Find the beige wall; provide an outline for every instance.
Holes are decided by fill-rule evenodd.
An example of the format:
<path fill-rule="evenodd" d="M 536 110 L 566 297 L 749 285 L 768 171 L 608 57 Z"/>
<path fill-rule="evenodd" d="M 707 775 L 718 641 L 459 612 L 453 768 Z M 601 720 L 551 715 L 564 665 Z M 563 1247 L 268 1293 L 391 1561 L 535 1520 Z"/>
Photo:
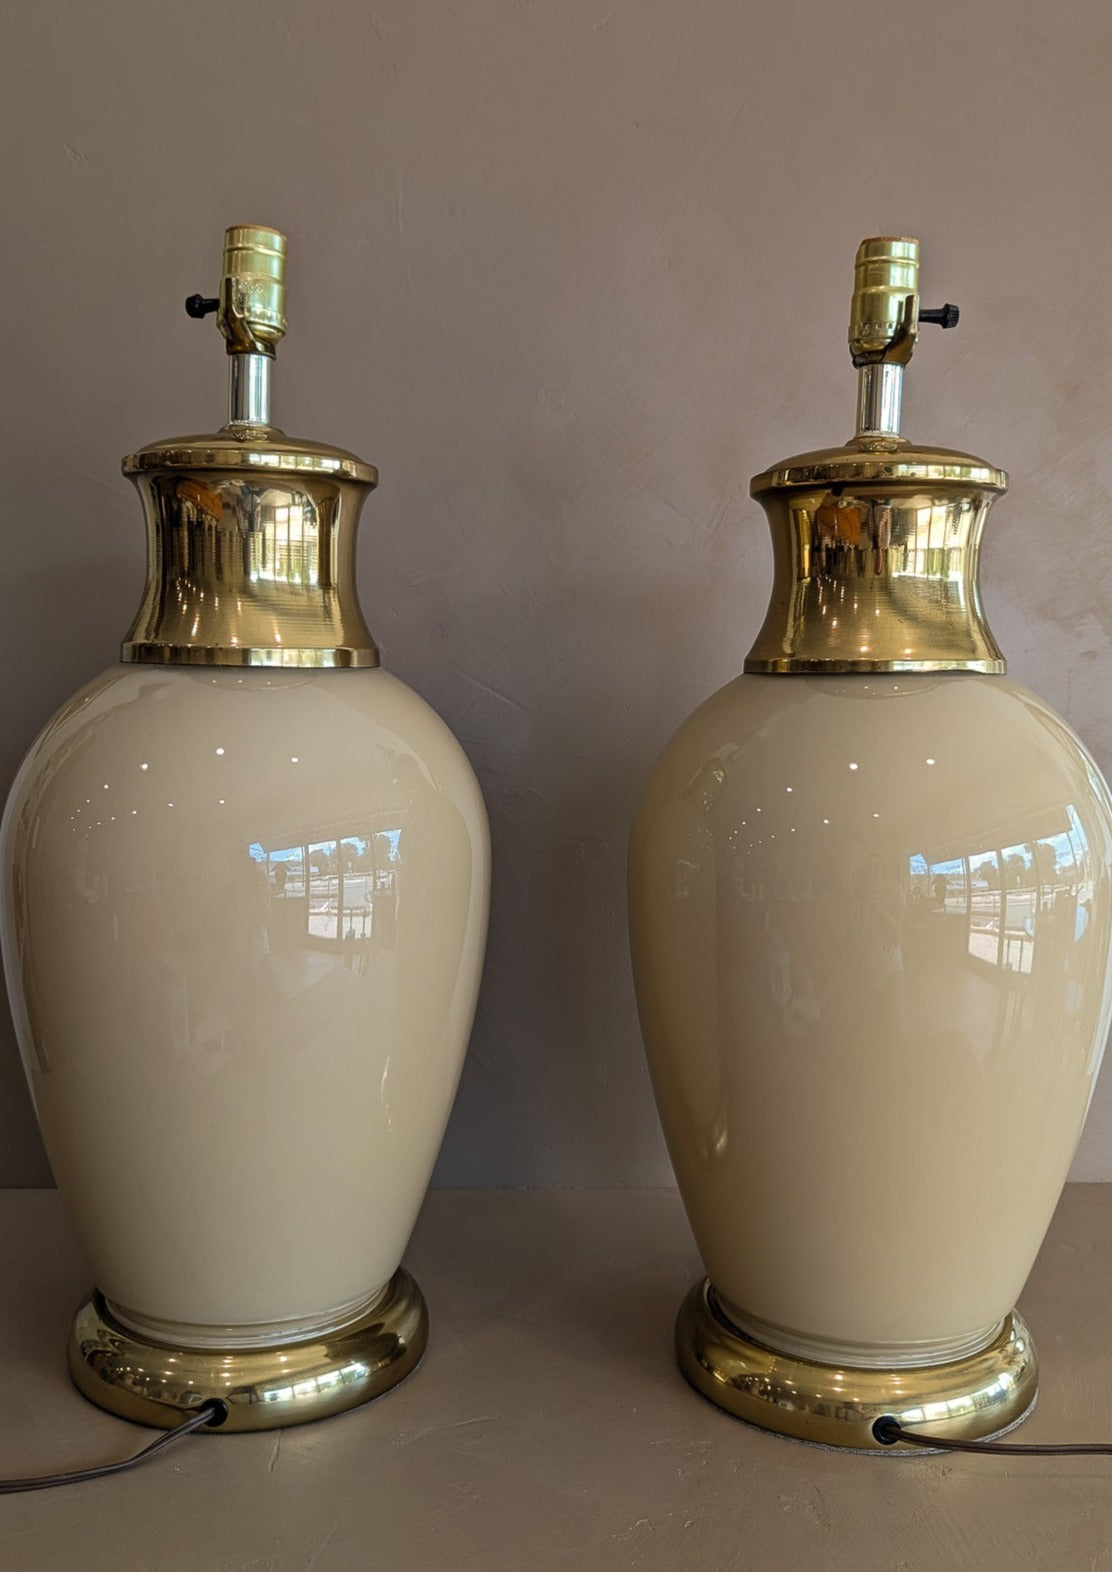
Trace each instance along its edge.
<path fill-rule="evenodd" d="M 864 234 L 901 231 L 923 239 L 925 301 L 963 306 L 957 334 L 924 336 L 906 401 L 911 435 L 980 452 L 1013 473 L 984 552 L 984 598 L 1014 673 L 1059 707 L 1112 772 L 1111 648 L 1112 320 L 1110 191 L 1112 8 L 1090 3 L 741 0 L 378 0 L 9 1 L 0 67 L 3 168 L 3 656 L 13 677 L 0 730 L 0 787 L 40 724 L 76 686 L 112 660 L 142 585 L 139 509 L 117 463 L 129 447 L 222 420 L 224 365 L 214 330 L 184 316 L 182 297 L 214 288 L 224 225 L 259 220 L 289 232 L 291 330 L 280 358 L 277 417 L 288 431 L 350 445 L 382 467 L 382 487 L 368 507 L 360 563 L 363 604 L 391 667 L 439 707 L 468 749 L 489 799 L 495 845 L 495 899 L 487 975 L 468 1066 L 438 1174 L 443 1183 L 655 1184 L 669 1175 L 639 1048 L 623 924 L 625 836 L 638 788 L 659 745 L 696 702 L 736 672 L 763 612 L 771 557 L 747 478 L 781 456 L 850 435 L 854 385 L 843 342 L 854 248 Z M 46 1174 L 5 1017 L 0 1042 L 0 1182 L 40 1182 Z M 1075 1175 L 1112 1179 L 1112 1073 L 1106 1072 Z"/>

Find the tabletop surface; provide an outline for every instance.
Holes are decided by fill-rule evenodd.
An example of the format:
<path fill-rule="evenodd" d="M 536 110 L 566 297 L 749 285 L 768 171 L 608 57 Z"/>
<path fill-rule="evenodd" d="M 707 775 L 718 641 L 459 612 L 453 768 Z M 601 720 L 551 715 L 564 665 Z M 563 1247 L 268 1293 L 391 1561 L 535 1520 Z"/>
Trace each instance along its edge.
<path fill-rule="evenodd" d="M 671 1358 L 672 1316 L 700 1267 L 677 1196 L 669 1191 L 431 1192 L 406 1257 L 428 1299 L 432 1333 L 424 1363 L 406 1383 L 369 1406 L 316 1424 L 263 1434 L 193 1436 L 131 1475 L 0 1500 L 0 1567 L 9 1572 L 458 1572 L 659 1569 L 939 1572 L 1112 1569 L 1112 1458 L 859 1457 L 796 1444 L 756 1431 L 717 1411 L 686 1387 Z M 63 1354 L 70 1313 L 87 1288 L 85 1271 L 53 1191 L 0 1191 L 0 1475 L 49 1472 L 113 1460 L 153 1436 L 90 1407 L 68 1383 Z M 1112 1185 L 1068 1186 L 1021 1304 L 1041 1355 L 1039 1407 L 1015 1441 L 1112 1440 Z"/>

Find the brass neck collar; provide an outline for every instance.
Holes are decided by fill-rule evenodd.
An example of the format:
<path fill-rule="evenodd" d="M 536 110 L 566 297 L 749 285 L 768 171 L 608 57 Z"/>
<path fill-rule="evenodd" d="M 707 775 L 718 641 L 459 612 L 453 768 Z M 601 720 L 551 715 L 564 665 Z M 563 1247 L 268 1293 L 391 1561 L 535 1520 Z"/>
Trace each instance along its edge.
<path fill-rule="evenodd" d="M 277 428 L 230 425 L 219 432 L 156 443 L 126 457 L 122 467 L 141 494 L 148 534 L 148 578 L 141 608 L 121 648 L 124 662 L 226 666 L 375 667 L 380 656 L 359 607 L 355 575 L 356 528 L 363 501 L 378 479 L 377 469 L 342 449 L 290 439 Z"/>
<path fill-rule="evenodd" d="M 754 478 L 750 491 L 767 512 L 773 539 L 774 582 L 766 619 L 744 664 L 746 673 L 971 671 L 1002 674 L 1007 666 L 983 615 L 977 577 L 980 540 L 988 507 L 1008 487 L 1005 473 L 966 453 L 916 447 L 903 439 L 859 436 L 845 447 L 799 455 Z"/>

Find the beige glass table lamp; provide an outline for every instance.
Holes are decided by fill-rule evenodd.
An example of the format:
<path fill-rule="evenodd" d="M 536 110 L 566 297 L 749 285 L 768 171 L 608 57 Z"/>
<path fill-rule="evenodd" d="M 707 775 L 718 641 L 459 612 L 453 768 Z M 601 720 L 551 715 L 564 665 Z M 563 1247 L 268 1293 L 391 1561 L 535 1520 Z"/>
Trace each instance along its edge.
<path fill-rule="evenodd" d="M 883 237 L 862 243 L 857 258 L 849 344 L 860 376 L 857 434 L 846 446 L 794 456 L 755 478 L 751 489 L 770 517 L 776 566 L 769 610 L 741 676 L 704 703 L 668 743 L 645 788 L 630 844 L 630 927 L 638 1005 L 657 1103 L 686 1209 L 709 1276 L 682 1305 L 676 1331 L 680 1368 L 699 1391 L 734 1415 L 798 1439 L 873 1450 L 880 1418 L 966 1441 L 999 1433 L 1021 1420 L 1035 1399 L 1038 1366 L 1029 1334 L 1013 1308 L 1044 1236 L 1081 1132 L 1110 1023 L 1112 801 L 1096 764 L 1064 722 L 1032 693 L 1012 682 L 981 610 L 976 565 L 986 511 L 1007 484 L 1003 472 L 968 454 L 914 444 L 900 434 L 901 383 L 922 320 L 951 325 L 957 310 L 919 311 L 917 242 Z"/>
<path fill-rule="evenodd" d="M 264 227 L 229 229 L 219 299 L 190 301 L 193 316 L 215 308 L 231 361 L 231 418 L 219 432 L 158 442 L 123 460 L 144 501 L 149 541 L 148 586 L 121 660 L 69 701 L 36 740 L 14 784 L 3 825 L 3 952 L 19 1040 L 48 1155 L 98 1290 L 77 1313 L 68 1353 L 77 1386 L 103 1408 L 147 1424 L 170 1426 L 209 1397 L 225 1400 L 228 1430 L 269 1428 L 324 1416 L 375 1397 L 414 1367 L 426 1342 L 426 1310 L 417 1284 L 399 1265 L 444 1132 L 474 1014 L 486 933 L 489 880 L 488 826 L 479 787 L 457 740 L 424 701 L 381 667 L 355 591 L 355 536 L 360 506 L 377 481 L 377 470 L 341 448 L 292 439 L 270 424 L 270 372 L 284 325 L 285 237 Z"/>

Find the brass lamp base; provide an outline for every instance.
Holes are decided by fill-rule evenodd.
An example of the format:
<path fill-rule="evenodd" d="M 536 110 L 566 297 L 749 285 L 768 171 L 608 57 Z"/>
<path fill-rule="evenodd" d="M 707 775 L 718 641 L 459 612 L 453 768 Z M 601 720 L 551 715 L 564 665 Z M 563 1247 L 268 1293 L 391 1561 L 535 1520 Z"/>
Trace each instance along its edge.
<path fill-rule="evenodd" d="M 681 1372 L 701 1395 L 736 1417 L 772 1432 L 814 1444 L 883 1453 L 923 1454 L 927 1449 L 904 1443 L 886 1445 L 876 1439 L 871 1428 L 880 1417 L 891 1416 L 908 1429 L 960 1440 L 984 1440 L 1015 1427 L 1033 1407 L 1037 1392 L 1037 1358 L 1029 1334 L 1017 1313 L 1011 1312 L 990 1344 L 976 1353 L 945 1364 L 887 1369 L 827 1365 L 776 1351 L 750 1339 L 725 1318 L 708 1279 L 695 1285 L 681 1306 L 676 1325 L 676 1351 Z"/>
<path fill-rule="evenodd" d="M 170 1428 L 208 1399 L 221 1398 L 229 1410 L 221 1431 L 261 1431 L 320 1419 L 368 1402 L 397 1384 L 417 1366 L 427 1342 L 427 1309 L 418 1285 L 404 1269 L 399 1269 L 380 1298 L 366 1314 L 334 1331 L 316 1334 L 307 1340 L 247 1349 L 179 1348 L 141 1337 L 115 1319 L 98 1290 L 94 1292 L 75 1315 L 68 1346 L 69 1373 L 81 1394 L 115 1415 L 147 1426 Z"/>

